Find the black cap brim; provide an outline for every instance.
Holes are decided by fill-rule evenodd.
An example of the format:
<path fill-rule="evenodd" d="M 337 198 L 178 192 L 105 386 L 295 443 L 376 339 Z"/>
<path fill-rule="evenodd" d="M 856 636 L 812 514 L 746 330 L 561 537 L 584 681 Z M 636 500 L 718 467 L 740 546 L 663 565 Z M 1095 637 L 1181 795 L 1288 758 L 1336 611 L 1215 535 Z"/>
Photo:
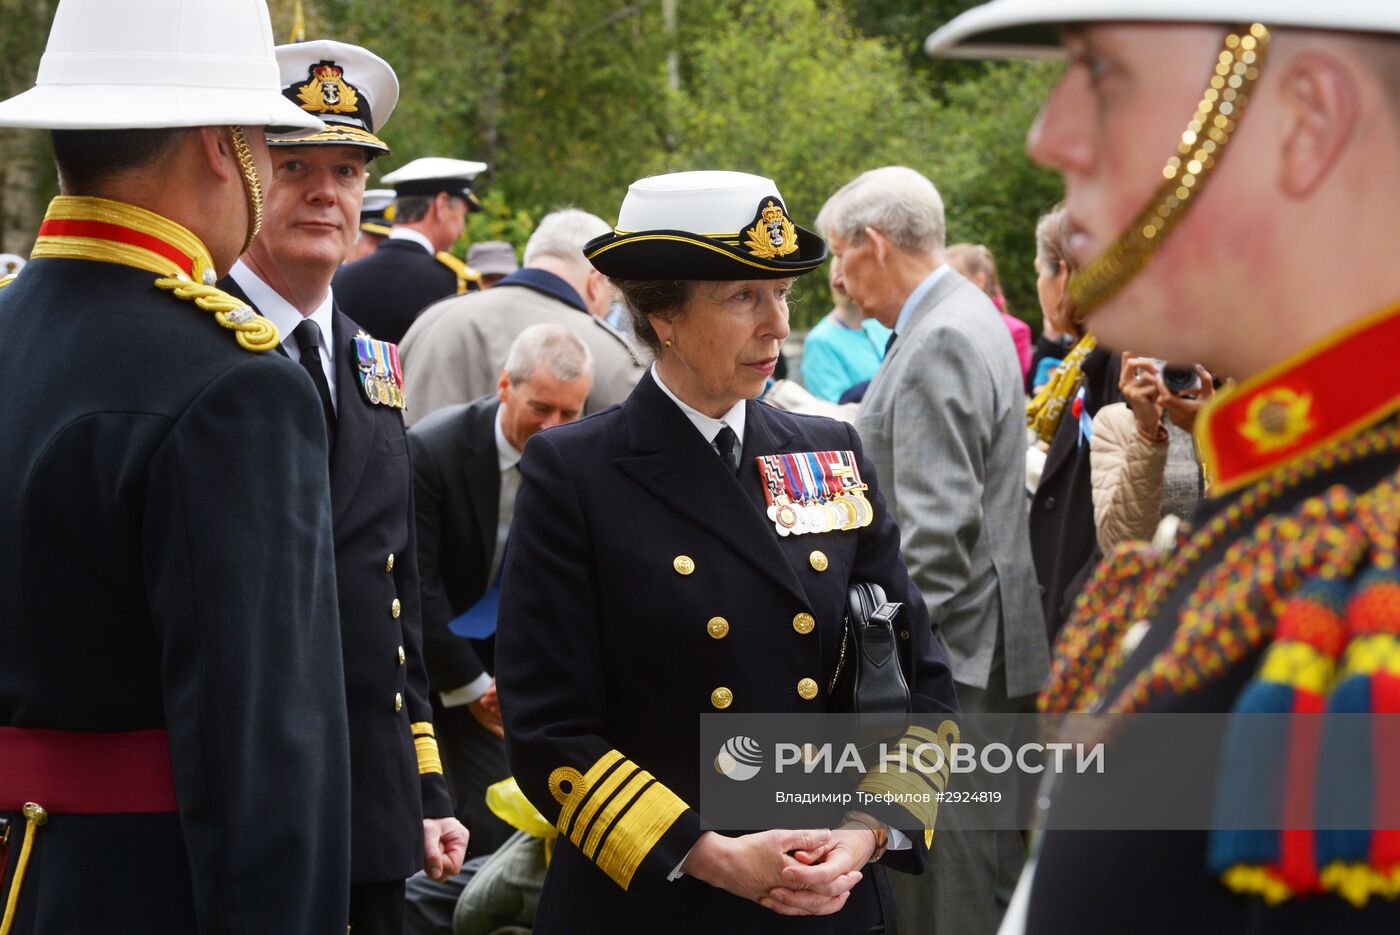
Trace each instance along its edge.
<path fill-rule="evenodd" d="M 637 280 L 696 280 L 711 281 L 782 278 L 799 276 L 818 268 L 826 261 L 828 254 L 824 240 L 811 231 L 798 227 L 798 251 L 785 258 L 759 258 L 728 242 L 677 230 L 659 230 L 623 233 L 611 232 L 591 240 L 584 248 L 585 256 L 597 270 L 614 279 Z"/>

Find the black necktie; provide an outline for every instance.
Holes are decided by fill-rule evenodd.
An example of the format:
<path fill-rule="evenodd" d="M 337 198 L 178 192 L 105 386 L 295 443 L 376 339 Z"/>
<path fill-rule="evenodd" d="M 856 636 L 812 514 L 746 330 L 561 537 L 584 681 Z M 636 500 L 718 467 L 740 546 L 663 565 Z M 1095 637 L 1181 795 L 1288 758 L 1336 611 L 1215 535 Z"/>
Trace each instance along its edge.
<path fill-rule="evenodd" d="M 300 363 L 309 375 L 321 399 L 329 437 L 334 442 L 336 420 L 329 387 L 322 365 L 320 350 L 322 345 L 320 328 L 313 320 L 306 318 L 294 328 L 293 334 L 300 352 Z"/>
<path fill-rule="evenodd" d="M 884 352 L 884 356 L 887 356 L 897 340 L 897 334 L 892 331 L 887 341 Z"/>
<path fill-rule="evenodd" d="M 739 467 L 739 455 L 737 435 L 729 425 L 724 425 L 714 439 L 714 443 L 722 459 L 732 472 L 737 474 Z"/>

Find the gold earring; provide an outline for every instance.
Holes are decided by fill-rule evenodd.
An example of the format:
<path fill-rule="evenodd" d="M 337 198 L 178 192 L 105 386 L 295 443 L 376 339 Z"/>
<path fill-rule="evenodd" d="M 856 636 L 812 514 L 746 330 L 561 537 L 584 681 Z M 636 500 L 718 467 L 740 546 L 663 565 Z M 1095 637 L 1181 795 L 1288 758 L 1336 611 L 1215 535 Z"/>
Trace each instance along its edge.
<path fill-rule="evenodd" d="M 664 346 L 669 349 L 674 347 L 673 341 L 669 339 L 664 341 Z"/>

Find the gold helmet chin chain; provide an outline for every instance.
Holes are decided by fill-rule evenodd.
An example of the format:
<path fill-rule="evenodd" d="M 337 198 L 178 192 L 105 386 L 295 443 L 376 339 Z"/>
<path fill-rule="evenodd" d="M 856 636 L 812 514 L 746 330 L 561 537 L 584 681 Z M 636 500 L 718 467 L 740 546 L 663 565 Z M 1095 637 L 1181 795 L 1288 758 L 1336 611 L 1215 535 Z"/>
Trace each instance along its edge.
<path fill-rule="evenodd" d="M 263 205 L 263 192 L 256 165 L 245 129 L 236 125 L 232 130 L 235 152 L 241 167 L 249 214 L 247 234 L 241 252 L 247 251 L 260 229 L 262 221 Z"/>
<path fill-rule="evenodd" d="M 1163 169 L 1164 180 L 1156 196 L 1112 245 L 1073 276 L 1068 286 L 1077 321 L 1082 322 L 1126 285 L 1136 275 L 1200 195 L 1237 128 L 1259 74 L 1271 38 L 1268 28 L 1257 23 L 1235 27 L 1226 37 L 1209 85 L 1186 131 L 1182 133 L 1176 152 Z"/>

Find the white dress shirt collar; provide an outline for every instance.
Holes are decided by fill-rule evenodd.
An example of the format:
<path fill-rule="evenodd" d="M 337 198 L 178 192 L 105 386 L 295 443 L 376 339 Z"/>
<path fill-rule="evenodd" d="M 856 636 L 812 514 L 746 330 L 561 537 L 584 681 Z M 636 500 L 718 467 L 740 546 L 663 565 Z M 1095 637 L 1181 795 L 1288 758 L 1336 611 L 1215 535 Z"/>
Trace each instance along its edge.
<path fill-rule="evenodd" d="M 950 270 L 950 266 L 945 261 L 931 272 L 910 294 L 907 298 L 895 323 L 894 332 L 899 335 L 903 335 L 910 323 L 910 319 L 929 292 Z"/>
<path fill-rule="evenodd" d="M 292 331 L 307 317 L 317 324 L 322 334 L 321 356 L 323 368 L 331 394 L 333 408 L 338 411 L 334 360 L 337 352 L 334 337 L 334 307 L 333 294 L 329 286 L 323 300 L 309 316 L 305 316 L 265 282 L 240 258 L 230 272 L 230 276 L 244 292 L 257 311 L 276 326 L 282 347 L 293 361 L 300 361 L 300 349 Z"/>
<path fill-rule="evenodd" d="M 698 411 L 677 397 L 661 378 L 657 367 L 654 363 L 651 368 L 651 374 L 658 386 L 681 410 L 711 446 L 722 428 L 727 425 L 733 430 L 737 438 L 739 449 L 743 447 L 747 400 L 741 399 L 719 419 L 712 418 Z"/>
<path fill-rule="evenodd" d="M 392 228 L 388 238 L 394 240 L 406 240 L 417 244 L 434 257 L 437 252 L 428 237 L 415 229 L 397 226 Z"/>
<path fill-rule="evenodd" d="M 513 446 L 505 436 L 502 424 L 503 406 L 498 406 L 494 422 L 494 431 L 499 470 L 503 473 L 516 466 L 521 459 L 522 453 Z"/>

